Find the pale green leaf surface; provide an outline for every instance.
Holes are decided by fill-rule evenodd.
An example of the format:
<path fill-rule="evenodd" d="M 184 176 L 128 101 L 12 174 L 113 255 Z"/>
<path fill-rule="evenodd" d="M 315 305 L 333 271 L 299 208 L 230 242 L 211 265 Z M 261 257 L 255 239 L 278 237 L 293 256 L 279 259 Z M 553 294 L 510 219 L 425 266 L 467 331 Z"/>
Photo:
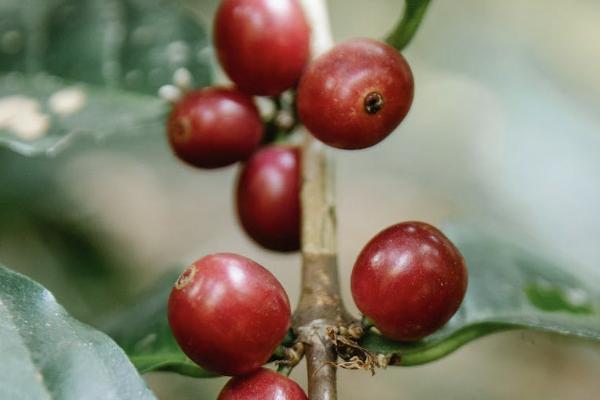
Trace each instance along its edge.
<path fill-rule="evenodd" d="M 0 352 L 2 359 L 0 366 L 0 398 L 14 400 L 61 399 L 85 400 L 89 399 L 108 400 L 151 399 L 155 398 L 121 349 L 106 335 L 72 318 L 55 300 L 52 294 L 37 283 L 24 276 L 0 266 L 0 342 Z"/>

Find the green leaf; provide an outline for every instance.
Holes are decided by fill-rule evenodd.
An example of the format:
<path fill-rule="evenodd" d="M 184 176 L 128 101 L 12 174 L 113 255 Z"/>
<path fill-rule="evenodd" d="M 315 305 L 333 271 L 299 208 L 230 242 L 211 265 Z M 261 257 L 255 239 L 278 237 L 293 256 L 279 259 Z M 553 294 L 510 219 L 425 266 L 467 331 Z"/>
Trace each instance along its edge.
<path fill-rule="evenodd" d="M 153 395 L 139 376 L 121 349 L 106 335 L 72 318 L 55 300 L 51 293 L 35 282 L 0 265 L 0 352 L 2 359 L 0 366 L 0 398 L 13 400 L 56 399 L 155 399 Z"/>
<path fill-rule="evenodd" d="M 459 248 L 466 260 L 469 273 L 469 284 L 466 297 L 458 312 L 444 328 L 419 342 L 413 343 L 392 342 L 373 330 L 369 331 L 361 344 L 371 352 L 385 354 L 391 358 L 391 364 L 408 366 L 423 364 L 441 358 L 469 342 L 485 335 L 510 329 L 533 329 L 600 341 L 600 283 L 578 278 L 559 266 L 518 247 L 482 233 L 458 228 L 452 228 L 445 231 Z"/>
<path fill-rule="evenodd" d="M 17 114 L 19 127 L 0 126 L 0 143 L 21 154 L 31 156 L 42 154 L 53 155 L 70 145 L 76 139 L 86 136 L 99 140 L 111 134 L 143 134 L 152 129 L 163 129 L 167 106 L 157 97 L 129 93 L 121 90 L 100 88 L 84 84 L 73 84 L 52 76 L 40 74 L 33 78 L 19 74 L 10 74 L 0 78 L 0 90 L 4 97 L 0 98 L 0 114 L 3 106 Z M 76 113 L 60 116 L 52 112 L 49 105 L 50 100 L 54 95 L 77 96 L 85 103 Z"/>
<path fill-rule="evenodd" d="M 422 21 L 431 0 L 405 0 L 405 6 L 403 16 L 393 30 L 386 39 L 386 42 L 400 51 L 404 49 L 410 42 L 416 33 Z"/>
<path fill-rule="evenodd" d="M 183 375 L 206 378 L 216 376 L 215 374 L 199 367 L 181 351 L 171 332 L 167 318 L 167 303 L 170 292 L 181 271 L 173 271 L 160 280 L 158 284 L 139 297 L 138 301 L 122 311 L 105 324 L 104 329 L 125 351 L 139 372 L 162 371 L 176 372 Z"/>
<path fill-rule="evenodd" d="M 172 82 L 175 71 L 187 71 L 197 87 L 209 84 L 211 58 L 205 30 L 196 20 L 192 12 L 173 0 L 3 0 L 0 6 L 0 143 L 24 155 L 53 154 L 85 131 L 102 137 L 111 134 L 125 134 L 163 127 L 166 107 L 156 96 L 159 87 Z"/>

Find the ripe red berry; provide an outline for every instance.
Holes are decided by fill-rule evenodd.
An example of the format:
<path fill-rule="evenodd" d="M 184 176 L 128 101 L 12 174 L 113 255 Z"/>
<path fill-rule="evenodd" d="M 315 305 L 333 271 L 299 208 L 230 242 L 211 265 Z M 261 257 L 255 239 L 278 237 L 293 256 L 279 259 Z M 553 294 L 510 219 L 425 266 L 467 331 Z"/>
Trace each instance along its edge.
<path fill-rule="evenodd" d="M 297 383 L 283 375 L 267 369 L 262 368 L 248 375 L 236 377 L 229 380 L 219 395 L 218 400 L 308 400 L 306 395 L 302 389 Z"/>
<path fill-rule="evenodd" d="M 175 105 L 168 120 L 168 139 L 173 150 L 178 157 L 192 165 L 202 168 L 215 168 L 225 166 L 247 158 L 259 145 L 264 129 L 262 121 L 257 108 L 249 96 L 231 88 L 213 88 L 203 89 L 189 93 Z"/>
<path fill-rule="evenodd" d="M 274 96 L 293 86 L 299 79 L 309 56 L 310 30 L 298 0 L 223 0 L 217 12 L 214 24 L 214 40 L 219 60 L 228 76 L 242 90 L 252 95 Z"/>
<path fill-rule="evenodd" d="M 220 253 L 204 257 L 192 264 L 179 278 L 171 292 L 168 305 L 168 319 L 175 338 L 186 355 L 202 367 L 224 375 L 238 375 L 245 374 L 257 369 L 267 361 L 284 337 L 290 325 L 291 314 L 289 302 L 286 293 L 276 278 L 266 269 L 250 259 L 230 253 Z"/>
<path fill-rule="evenodd" d="M 381 141 L 393 131 L 407 114 L 413 99 L 413 78 L 409 65 L 398 51 L 383 42 L 363 38 L 350 40 L 338 45 L 318 58 L 306 68 L 299 85 L 297 98 L 299 117 L 312 134 L 320 140 L 331 146 L 344 149 L 359 149 L 369 147 Z"/>
<path fill-rule="evenodd" d="M 382 334 L 395 340 L 406 341 L 418 340 L 432 333 L 444 325 L 458 309 L 466 292 L 468 278 L 465 262 L 459 251 L 442 232 L 430 225 L 420 222 L 405 222 L 390 227 L 377 234 L 364 248 L 359 255 L 352 271 L 351 284 L 352 295 L 359 310 L 372 321 Z"/>
<path fill-rule="evenodd" d="M 300 246 L 300 152 L 297 147 L 291 147 L 274 145 L 263 148 L 254 154 L 244 166 L 239 176 L 237 186 L 237 206 L 238 216 L 242 226 L 249 236 L 262 246 L 272 250 L 281 251 L 297 251 Z"/>

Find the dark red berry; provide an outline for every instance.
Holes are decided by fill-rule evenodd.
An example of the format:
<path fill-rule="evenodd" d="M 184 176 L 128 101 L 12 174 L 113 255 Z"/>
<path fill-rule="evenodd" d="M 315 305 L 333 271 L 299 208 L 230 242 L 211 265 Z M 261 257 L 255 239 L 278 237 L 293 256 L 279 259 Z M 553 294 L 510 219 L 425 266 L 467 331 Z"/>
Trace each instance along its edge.
<path fill-rule="evenodd" d="M 300 148 L 274 145 L 263 148 L 254 154 L 244 166 L 239 176 L 237 186 L 237 206 L 238 216 L 242 226 L 249 236 L 259 244 L 268 249 L 279 251 L 297 251 L 300 247 Z"/>
<path fill-rule="evenodd" d="M 383 42 L 363 38 L 350 40 L 338 45 L 318 58 L 306 68 L 299 85 L 297 98 L 298 110 L 301 121 L 316 138 L 331 146 L 344 149 L 359 149 L 369 147 L 379 142 L 389 135 L 405 117 L 411 105 L 413 97 L 413 78 L 409 65 L 398 51 Z"/>
<path fill-rule="evenodd" d="M 382 334 L 392 339 L 402 341 L 413 341 L 418 340 L 434 332 L 445 324 L 458 309 L 465 295 L 468 279 L 466 266 L 463 258 L 459 251 L 443 233 L 431 225 L 420 222 L 405 222 L 390 227 L 377 234 L 363 249 L 357 259 L 352 272 L 351 287 L 353 298 L 360 311 L 372 321 Z"/>
<path fill-rule="evenodd" d="M 297 83 L 309 57 L 310 30 L 298 0 L 223 0 L 218 10 L 214 24 L 214 40 L 219 60 L 228 76 L 242 90 L 252 95 L 271 96 L 279 94 Z"/>
<path fill-rule="evenodd" d="M 188 267 L 179 278 L 171 292 L 168 305 L 168 319 L 175 338 L 185 354 L 200 366 L 223 375 L 238 375 L 245 374 L 257 369 L 267 361 L 284 337 L 290 325 L 291 313 L 287 295 L 277 279 L 266 269 L 252 260 L 235 254 L 221 253 L 204 257 Z"/>
<path fill-rule="evenodd" d="M 213 168 L 222 167 L 248 158 L 260 143 L 264 128 L 259 112 L 252 100 L 249 96 L 231 88 L 213 88 L 203 89 L 189 93 L 175 105 L 168 120 L 168 137 L 170 145 L 177 156 L 191 165 L 202 168 Z"/>
<path fill-rule="evenodd" d="M 283 375 L 267 369 L 262 368 L 248 375 L 231 378 L 222 390 L 217 400 L 308 400 L 306 395 L 302 389 L 297 383 Z"/>

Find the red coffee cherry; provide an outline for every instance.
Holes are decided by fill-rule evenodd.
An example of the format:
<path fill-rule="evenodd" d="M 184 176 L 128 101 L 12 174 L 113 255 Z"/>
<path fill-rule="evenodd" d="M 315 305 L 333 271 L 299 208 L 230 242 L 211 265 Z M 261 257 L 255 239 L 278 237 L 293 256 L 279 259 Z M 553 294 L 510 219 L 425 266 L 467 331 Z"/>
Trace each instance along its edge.
<path fill-rule="evenodd" d="M 273 352 L 285 336 L 290 325 L 291 315 L 290 306 L 286 293 L 276 278 L 266 269 L 252 260 L 239 255 L 227 253 L 220 253 L 203 257 L 188 267 L 179 278 L 171 292 L 168 305 L 168 319 L 174 336 L 184 353 L 200 366 L 223 375 L 239 375 L 248 373 L 259 368 L 268 361 Z"/>
<path fill-rule="evenodd" d="M 372 321 L 382 334 L 392 339 L 402 341 L 413 341 L 418 340 L 434 332 L 445 324 L 458 309 L 465 295 L 468 280 L 465 262 L 459 251 L 442 232 L 430 225 L 420 222 L 404 222 L 390 227 L 377 234 L 364 248 L 359 255 L 352 271 L 351 288 L 354 300 L 360 311 Z"/>
<path fill-rule="evenodd" d="M 393 131 L 407 114 L 413 99 L 413 78 L 409 65 L 398 51 L 383 42 L 363 38 L 350 40 L 338 45 L 318 58 L 306 68 L 299 85 L 297 97 L 298 111 L 301 120 L 312 134 L 321 141 L 331 146 L 344 149 L 359 149 L 369 147 L 381 141 Z"/>
<path fill-rule="evenodd" d="M 283 375 L 267 369 L 262 368 L 248 375 L 231 378 L 222 390 L 217 400 L 309 400 L 302 389 L 297 383 Z"/>
<path fill-rule="evenodd" d="M 300 247 L 300 150 L 296 147 L 291 147 L 275 145 L 263 148 L 254 154 L 244 166 L 238 178 L 236 203 L 239 220 L 246 233 L 259 244 L 265 248 L 277 251 L 297 251 Z"/>
<path fill-rule="evenodd" d="M 188 93 L 175 105 L 170 115 L 167 128 L 169 142 L 176 155 L 181 159 L 192 165 L 202 168 L 214 168 L 226 166 L 249 157 L 259 144 L 263 133 L 264 127 L 257 108 L 250 97 L 234 89 L 211 87 Z"/>
<path fill-rule="evenodd" d="M 230 78 L 240 89 L 250 94 L 264 96 L 273 96 L 279 94 L 297 83 L 309 57 L 310 30 L 298 0 L 223 0 L 217 12 L 214 24 L 214 39 L 219 61 Z"/>

